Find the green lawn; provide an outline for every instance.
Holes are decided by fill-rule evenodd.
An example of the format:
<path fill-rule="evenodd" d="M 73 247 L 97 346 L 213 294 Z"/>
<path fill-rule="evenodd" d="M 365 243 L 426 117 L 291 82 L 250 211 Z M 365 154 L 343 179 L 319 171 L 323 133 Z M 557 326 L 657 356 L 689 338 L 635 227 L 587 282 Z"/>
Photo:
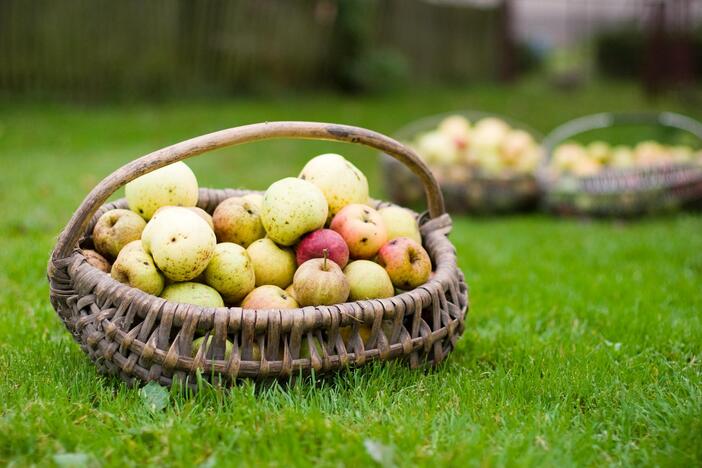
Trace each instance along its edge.
<path fill-rule="evenodd" d="M 292 119 L 337 121 L 391 132 L 406 121 L 430 113 L 464 107 L 505 112 L 544 131 L 569 118 L 595 111 L 670 108 L 692 113 L 674 102 L 647 103 L 633 87 L 596 87 L 574 94 L 554 94 L 539 86 L 523 85 L 508 90 L 486 87 L 371 98 L 312 97 L 107 107 L 18 104 L 0 106 L 0 237 L 0 464 L 177 465 L 366 465 L 380 459 L 384 465 L 648 465 L 693 466 L 702 464 L 702 216 L 690 214 L 631 223 L 564 221 L 538 215 L 485 219 L 456 218 L 452 236 L 471 290 L 471 309 L 464 338 L 445 364 L 433 371 L 413 371 L 397 364 L 373 365 L 314 382 L 269 386 L 245 384 L 228 391 L 209 389 L 189 398 L 174 394 L 163 411 L 149 412 L 137 389 L 128 389 L 112 378 L 102 378 L 68 335 L 49 304 L 45 268 L 55 237 L 90 188 L 109 172 L 137 156 L 188 137 L 226 127 L 263 120 Z M 276 141 L 228 149 L 191 161 L 202 186 L 265 188 L 272 180 L 297 173 L 307 157 L 323 151 L 344 152 L 368 174 L 376 195 L 382 195 L 374 153 L 332 143 Z"/>

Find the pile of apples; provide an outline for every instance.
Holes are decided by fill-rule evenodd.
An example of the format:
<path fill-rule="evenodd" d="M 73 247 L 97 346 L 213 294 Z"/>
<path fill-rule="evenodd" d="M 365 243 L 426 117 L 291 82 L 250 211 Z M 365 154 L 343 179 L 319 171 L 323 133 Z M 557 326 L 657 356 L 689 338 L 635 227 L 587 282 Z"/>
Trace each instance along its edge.
<path fill-rule="evenodd" d="M 580 177 L 593 176 L 608 168 L 623 169 L 637 167 L 650 167 L 654 166 L 681 163 L 695 163 L 702 164 L 702 151 L 695 152 L 691 147 L 683 145 L 670 146 L 650 140 L 639 143 L 632 147 L 623 145 L 611 146 L 603 141 L 597 141 L 584 145 L 574 142 L 563 143 L 554 150 L 550 166 L 560 173 L 568 173 Z"/>
<path fill-rule="evenodd" d="M 99 218 L 92 233 L 94 250 L 83 250 L 88 262 L 111 275 L 115 280 L 171 301 L 209 307 L 238 306 L 249 309 L 291 309 L 306 306 L 329 305 L 360 300 L 392 297 L 398 290 L 410 290 L 428 281 L 432 271 L 431 259 L 423 247 L 415 215 L 407 209 L 391 205 L 377 210 L 370 206 L 368 183 L 364 174 L 342 156 L 325 153 L 310 160 L 297 177 L 289 177 L 273 183 L 263 195 L 252 194 L 224 199 L 211 215 L 196 206 L 198 199 L 198 182 L 192 170 L 181 161 L 139 177 L 125 186 L 129 209 L 112 209 Z"/>
<path fill-rule="evenodd" d="M 529 132 L 513 128 L 501 119 L 494 117 L 487 117 L 479 120 L 473 125 L 462 115 L 451 115 L 442 120 L 436 129 L 418 135 L 411 145 L 438 176 L 459 167 L 469 174 L 475 173 L 490 176 L 495 176 L 505 173 L 533 173 L 540 163 L 543 155 L 541 148 Z"/>

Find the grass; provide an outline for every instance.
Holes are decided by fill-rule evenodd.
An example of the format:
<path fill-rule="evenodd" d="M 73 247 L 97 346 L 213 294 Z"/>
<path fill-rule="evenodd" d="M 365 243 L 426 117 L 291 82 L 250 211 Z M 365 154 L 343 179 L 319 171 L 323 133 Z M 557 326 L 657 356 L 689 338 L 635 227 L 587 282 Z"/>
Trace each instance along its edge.
<path fill-rule="evenodd" d="M 508 89 L 486 87 L 357 99 L 328 96 L 106 107 L 17 104 L 0 107 L 0 238 L 0 464 L 25 465 L 241 465 L 441 465 L 639 465 L 690 466 L 702 464 L 702 296 L 702 217 L 692 214 L 624 223 L 555 220 L 539 214 L 491 219 L 456 218 L 452 237 L 471 288 L 471 307 L 466 334 L 448 361 L 434 371 L 413 371 L 396 364 L 374 365 L 318 380 L 269 386 L 246 383 L 229 391 L 206 389 L 193 397 L 172 394 L 163 410 L 149 411 L 139 391 L 99 375 L 66 332 L 49 304 L 45 268 L 55 237 L 91 186 L 118 166 L 153 149 L 201 133 L 248 122 L 279 119 L 315 119 L 357 124 L 389 133 L 408 120 L 430 113 L 464 107 L 508 113 L 544 131 L 569 118 L 595 111 L 669 108 L 696 115 L 676 102 L 646 102 L 629 86 L 596 86 L 578 93 L 559 95 L 538 86 L 522 85 Z M 191 161 L 202 185 L 261 188 L 278 178 L 296 173 L 308 156 L 324 151 L 340 151 L 352 158 L 368 174 L 377 196 L 382 194 L 373 152 L 327 143 L 278 141 L 228 149 Z"/>

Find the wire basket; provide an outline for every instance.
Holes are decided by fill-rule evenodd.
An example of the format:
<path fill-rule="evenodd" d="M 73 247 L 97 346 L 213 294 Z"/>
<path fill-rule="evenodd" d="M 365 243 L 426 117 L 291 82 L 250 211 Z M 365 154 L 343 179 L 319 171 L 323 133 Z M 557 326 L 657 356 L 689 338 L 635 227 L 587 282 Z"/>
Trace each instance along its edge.
<path fill-rule="evenodd" d="M 674 162 L 649 166 L 625 168 L 606 168 L 594 175 L 582 177 L 560 173 L 552 169 L 550 165 L 554 150 L 565 141 L 586 132 L 613 127 L 640 125 L 684 131 L 702 141 L 702 123 L 677 113 L 664 112 L 660 113 L 605 113 L 590 115 L 573 120 L 557 128 L 548 135 L 544 141 L 547 157 L 539 173 L 539 182 L 544 193 L 543 203 L 546 209 L 557 214 L 605 217 L 631 217 L 640 215 L 674 211 L 686 206 L 697 205 L 702 199 L 702 162 Z"/>
<path fill-rule="evenodd" d="M 327 372 L 376 360 L 403 359 L 412 367 L 440 362 L 448 355 L 463 332 L 468 303 L 468 292 L 463 275 L 457 266 L 455 249 L 446 237 L 451 229 L 451 219 L 445 212 L 440 190 L 429 170 L 409 148 L 381 134 L 352 126 L 307 122 L 271 122 L 237 127 L 197 137 L 151 153 L 120 168 L 97 185 L 84 200 L 59 237 L 48 266 L 51 303 L 72 335 L 102 372 L 119 376 L 131 385 L 153 380 L 168 387 L 177 381 L 196 389 L 197 375 L 215 384 L 230 385 L 238 378 L 281 378 L 313 372 Z M 90 247 L 92 230 L 100 215 L 111 209 L 127 207 L 125 199 L 103 205 L 112 193 L 131 180 L 166 165 L 222 147 L 275 138 L 334 140 L 364 145 L 391 154 L 417 174 L 424 185 L 429 209 L 419 220 L 423 243 L 432 260 L 435 271 L 428 283 L 386 299 L 367 300 L 327 306 L 307 307 L 290 310 L 256 310 L 237 307 L 208 308 L 167 301 L 120 283 L 88 263 L 80 247 Z M 200 189 L 198 206 L 211 213 L 222 200 L 245 193 L 237 190 Z M 205 337 L 198 349 L 193 349 L 193 340 Z M 227 351 L 227 341 L 233 345 Z"/>
<path fill-rule="evenodd" d="M 439 181 L 447 210 L 451 213 L 494 214 L 514 212 L 533 208 L 538 204 L 539 194 L 539 186 L 534 174 L 507 170 L 495 175 L 469 169 L 465 166 L 457 165 L 445 168 L 432 167 L 433 173 Z M 422 186 L 416 175 L 389 155 L 381 154 L 381 165 L 386 191 L 390 199 L 397 204 L 418 208 L 423 201 Z M 400 129 L 394 136 L 398 140 L 406 143 L 413 140 L 422 133 L 435 129 L 442 120 L 449 116 L 460 115 L 473 122 L 489 117 L 496 117 L 505 122 L 513 129 L 519 129 L 527 132 L 539 143 L 543 137 L 538 132 L 524 124 L 496 114 L 465 110 L 434 115 L 417 120 Z"/>

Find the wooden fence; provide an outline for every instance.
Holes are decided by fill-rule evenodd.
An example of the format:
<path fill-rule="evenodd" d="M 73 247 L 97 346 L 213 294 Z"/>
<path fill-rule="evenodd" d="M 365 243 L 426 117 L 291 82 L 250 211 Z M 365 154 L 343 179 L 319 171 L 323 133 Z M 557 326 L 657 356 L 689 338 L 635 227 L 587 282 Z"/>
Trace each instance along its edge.
<path fill-rule="evenodd" d="M 4 94 L 54 95 L 72 98 L 95 98 L 130 95 L 142 96 L 183 95 L 194 93 L 235 93 L 338 85 L 339 72 L 381 50 L 388 53 L 378 59 L 382 64 L 389 55 L 406 65 L 407 76 L 413 81 L 460 81 L 491 78 L 497 73 L 496 50 L 499 11 L 488 9 L 477 9 L 420 0 L 44 0 L 0 0 L 0 92 Z M 343 26 L 350 13 L 356 18 Z"/>

